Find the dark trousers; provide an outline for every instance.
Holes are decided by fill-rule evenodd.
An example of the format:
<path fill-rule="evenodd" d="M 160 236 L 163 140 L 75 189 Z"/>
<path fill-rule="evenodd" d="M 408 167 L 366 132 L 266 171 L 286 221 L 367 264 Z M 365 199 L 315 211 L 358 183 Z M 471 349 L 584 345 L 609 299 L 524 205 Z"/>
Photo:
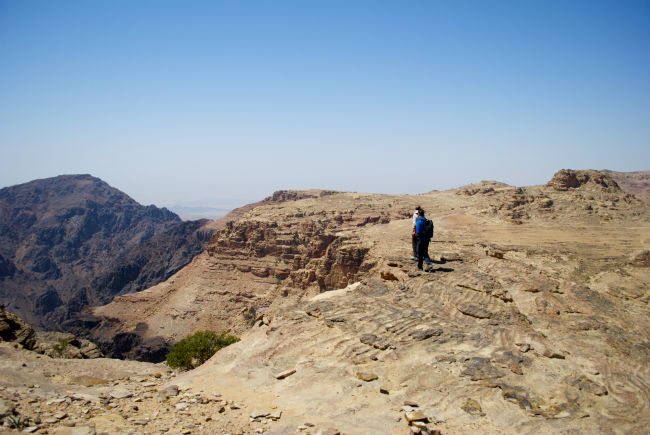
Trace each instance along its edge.
<path fill-rule="evenodd" d="M 426 239 L 422 239 L 418 238 L 417 241 L 417 245 L 418 269 L 423 269 L 423 262 L 425 258 L 429 260 L 428 264 L 430 261 L 428 253 L 428 248 L 430 240 Z"/>
<path fill-rule="evenodd" d="M 417 257 L 417 236 L 414 234 L 412 234 L 412 243 L 413 257 Z"/>

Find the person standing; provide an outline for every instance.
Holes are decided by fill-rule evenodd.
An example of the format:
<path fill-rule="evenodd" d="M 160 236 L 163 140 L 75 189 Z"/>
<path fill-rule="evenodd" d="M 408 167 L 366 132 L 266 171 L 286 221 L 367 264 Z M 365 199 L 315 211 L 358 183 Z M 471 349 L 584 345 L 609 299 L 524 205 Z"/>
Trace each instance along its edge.
<path fill-rule="evenodd" d="M 415 235 L 417 239 L 418 269 L 423 270 L 423 262 L 426 261 L 428 267 L 431 267 L 431 261 L 428 254 L 428 248 L 430 241 L 430 239 L 433 228 L 430 229 L 430 233 L 428 233 L 428 227 L 429 223 L 432 227 L 432 223 L 426 219 L 424 210 L 420 209 L 418 211 L 418 217 L 416 221 L 415 231 Z"/>
<path fill-rule="evenodd" d="M 412 225 L 412 248 L 413 254 L 411 258 L 411 260 L 417 260 L 418 256 L 417 251 L 417 244 L 416 227 L 416 223 L 419 216 L 418 213 L 421 209 L 420 205 L 416 206 L 415 210 L 413 214 Z"/>

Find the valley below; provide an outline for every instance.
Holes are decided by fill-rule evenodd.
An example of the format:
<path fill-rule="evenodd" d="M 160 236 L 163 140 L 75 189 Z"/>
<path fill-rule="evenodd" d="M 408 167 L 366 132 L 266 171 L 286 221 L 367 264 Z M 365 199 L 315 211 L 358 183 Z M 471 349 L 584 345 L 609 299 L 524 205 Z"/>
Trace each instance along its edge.
<path fill-rule="evenodd" d="M 242 340 L 218 352 L 204 364 L 187 372 L 175 371 L 160 363 L 103 358 L 63 359 L 33 352 L 15 340 L 0 341 L 0 414 L 27 418 L 25 430 L 32 433 L 87 434 L 113 433 L 264 434 L 539 434 L 644 434 L 650 431 L 650 209 L 644 195 L 647 174 L 634 173 L 634 194 L 623 189 L 626 178 L 610 172 L 561 170 L 542 186 L 516 187 L 493 181 L 416 195 L 386 195 L 316 190 L 277 192 L 260 202 L 234 211 L 208 226 L 193 227 L 184 234 L 211 234 L 208 242 L 189 259 L 149 286 L 95 298 L 66 321 L 87 319 L 85 337 L 97 342 L 112 342 L 117 337 L 132 337 L 141 347 L 156 342 L 161 348 L 200 330 L 228 331 Z M 411 257 L 411 215 L 419 204 L 436 226 L 429 252 L 434 264 L 430 271 L 419 271 Z"/>

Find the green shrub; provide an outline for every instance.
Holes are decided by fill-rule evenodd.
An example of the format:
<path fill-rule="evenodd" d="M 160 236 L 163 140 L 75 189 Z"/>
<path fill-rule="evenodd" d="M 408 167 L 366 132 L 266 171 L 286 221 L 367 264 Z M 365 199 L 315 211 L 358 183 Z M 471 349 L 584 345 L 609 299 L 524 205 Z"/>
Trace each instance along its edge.
<path fill-rule="evenodd" d="M 189 370 L 202 364 L 210 358 L 215 353 L 222 348 L 239 341 L 239 338 L 229 335 L 224 332 L 218 335 L 212 331 L 200 331 L 183 339 L 175 345 L 167 355 L 166 360 L 169 367 L 185 370 Z"/>
<path fill-rule="evenodd" d="M 22 429 L 27 426 L 28 426 L 29 420 L 20 416 L 10 416 L 5 419 L 5 421 L 6 425 L 11 428 L 20 429 L 18 430 Z"/>

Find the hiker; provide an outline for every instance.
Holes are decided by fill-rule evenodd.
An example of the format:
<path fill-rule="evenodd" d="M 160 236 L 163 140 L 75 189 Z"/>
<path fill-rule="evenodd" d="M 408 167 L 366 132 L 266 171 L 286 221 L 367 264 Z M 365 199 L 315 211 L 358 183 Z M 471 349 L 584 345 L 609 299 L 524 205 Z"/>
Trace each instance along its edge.
<path fill-rule="evenodd" d="M 418 213 L 421 209 L 422 208 L 418 205 L 415 209 L 413 216 L 412 222 L 413 226 L 412 231 L 412 248 L 413 254 L 411 258 L 411 260 L 417 260 L 418 255 L 417 254 L 417 245 L 416 228 L 416 224 L 418 217 Z"/>
<path fill-rule="evenodd" d="M 431 261 L 428 254 L 428 248 L 430 240 L 433 235 L 433 224 L 430 220 L 426 219 L 424 210 L 420 209 L 418 211 L 418 217 L 416 221 L 415 234 L 417 239 L 418 269 L 422 270 L 423 266 L 423 261 L 426 261 L 429 270 L 431 266 Z"/>

